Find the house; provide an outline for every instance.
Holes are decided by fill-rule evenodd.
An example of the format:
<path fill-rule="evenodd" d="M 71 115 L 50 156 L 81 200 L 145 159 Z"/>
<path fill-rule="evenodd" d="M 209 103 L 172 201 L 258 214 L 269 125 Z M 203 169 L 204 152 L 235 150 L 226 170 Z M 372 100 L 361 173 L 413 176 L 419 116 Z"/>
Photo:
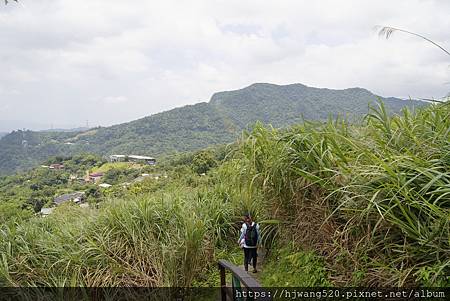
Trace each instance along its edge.
<path fill-rule="evenodd" d="M 55 164 L 51 164 L 48 168 L 54 170 L 59 170 L 64 169 L 64 164 L 56 163 Z"/>
<path fill-rule="evenodd" d="M 94 182 L 96 183 L 100 181 L 104 174 L 100 172 L 96 173 L 88 174 L 88 175 L 85 180 L 87 182 Z"/>
<path fill-rule="evenodd" d="M 44 216 L 43 217 L 47 216 L 52 213 L 55 208 L 54 207 L 52 208 L 41 208 L 40 213 L 40 215 Z"/>
<path fill-rule="evenodd" d="M 146 156 L 130 155 L 128 157 L 130 161 L 140 163 L 144 163 L 150 165 L 155 165 L 156 163 L 156 159 L 151 157 Z"/>
<path fill-rule="evenodd" d="M 151 165 L 155 165 L 156 163 L 156 159 L 152 157 L 136 155 L 111 155 L 109 158 L 111 162 L 133 162 L 146 164 Z"/>
<path fill-rule="evenodd" d="M 85 198 L 85 193 L 83 192 L 76 192 L 72 193 L 66 194 L 56 197 L 54 200 L 54 204 L 58 206 L 59 205 L 66 202 L 71 201 L 77 204 L 83 203 Z"/>
<path fill-rule="evenodd" d="M 104 183 L 97 185 L 102 188 L 108 188 L 112 186 L 111 184 Z"/>
<path fill-rule="evenodd" d="M 127 160 L 127 156 L 125 155 L 111 155 L 110 157 L 109 155 L 110 162 L 126 162 Z"/>
<path fill-rule="evenodd" d="M 73 183 L 76 182 L 82 184 L 85 182 L 85 178 L 84 177 L 80 177 L 74 174 L 71 174 L 69 177 L 69 182 Z"/>

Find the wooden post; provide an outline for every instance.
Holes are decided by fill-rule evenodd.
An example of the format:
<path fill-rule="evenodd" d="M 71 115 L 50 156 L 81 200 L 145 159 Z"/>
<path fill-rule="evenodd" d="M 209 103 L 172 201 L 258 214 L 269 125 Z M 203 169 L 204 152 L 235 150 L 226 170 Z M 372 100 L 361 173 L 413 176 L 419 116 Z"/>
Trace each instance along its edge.
<path fill-rule="evenodd" d="M 227 300 L 226 291 L 226 274 L 225 267 L 219 264 L 220 275 L 221 289 L 221 299 L 222 301 L 226 301 Z"/>
<path fill-rule="evenodd" d="M 221 301 L 231 300 L 228 298 L 234 298 L 234 294 L 235 282 L 239 283 L 243 291 L 260 291 L 262 288 L 260 284 L 251 276 L 240 268 L 233 264 L 225 260 L 219 260 L 218 266 L 220 271 L 221 293 Z M 226 280 L 226 269 L 231 273 L 233 278 L 231 290 L 227 287 Z M 271 300 L 271 298 L 264 298 L 263 300 Z"/>

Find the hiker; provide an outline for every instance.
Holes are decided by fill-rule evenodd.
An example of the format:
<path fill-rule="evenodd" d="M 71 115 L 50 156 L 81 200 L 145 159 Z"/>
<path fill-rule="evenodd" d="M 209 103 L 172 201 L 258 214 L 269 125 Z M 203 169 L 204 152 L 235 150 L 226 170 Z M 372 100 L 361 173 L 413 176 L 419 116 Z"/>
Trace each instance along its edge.
<path fill-rule="evenodd" d="M 248 271 L 248 266 L 252 260 L 253 266 L 253 273 L 258 273 L 256 268 L 257 264 L 257 250 L 258 244 L 260 240 L 260 236 L 259 225 L 253 221 L 250 214 L 244 214 L 244 222 L 241 229 L 241 233 L 238 242 L 244 251 L 244 263 L 245 271 Z"/>

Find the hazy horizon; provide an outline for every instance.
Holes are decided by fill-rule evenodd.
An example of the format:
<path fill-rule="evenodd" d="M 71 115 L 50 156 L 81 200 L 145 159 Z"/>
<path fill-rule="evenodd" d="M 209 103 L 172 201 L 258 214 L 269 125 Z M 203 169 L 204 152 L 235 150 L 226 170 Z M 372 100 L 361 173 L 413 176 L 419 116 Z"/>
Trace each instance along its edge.
<path fill-rule="evenodd" d="M 88 126 L 106 126 L 126 122 L 181 106 L 207 101 L 214 92 L 240 89 L 256 82 L 283 84 L 301 83 L 308 86 L 335 89 L 362 87 L 380 96 L 406 98 L 440 98 L 450 91 L 450 72 L 448 56 L 437 48 L 420 39 L 397 32 L 388 40 L 379 38 L 373 28 L 376 24 L 402 28 L 425 35 L 449 49 L 450 41 L 446 28 L 450 28 L 450 3 L 432 0 L 372 1 L 264 1 L 194 1 L 187 3 L 174 1 L 154 2 L 139 0 L 134 2 L 97 0 L 86 2 L 63 0 L 45 0 L 39 1 L 21 0 L 0 6 L 1 73 L 0 88 L 0 132 L 20 128 L 39 130 L 54 128 L 72 128 Z"/>

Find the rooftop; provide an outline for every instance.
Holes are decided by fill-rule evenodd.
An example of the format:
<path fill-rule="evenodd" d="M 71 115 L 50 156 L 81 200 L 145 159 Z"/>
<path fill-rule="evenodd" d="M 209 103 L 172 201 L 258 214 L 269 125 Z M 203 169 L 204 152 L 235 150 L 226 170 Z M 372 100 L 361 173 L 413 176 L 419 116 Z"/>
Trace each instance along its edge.
<path fill-rule="evenodd" d="M 40 212 L 42 215 L 48 215 L 52 213 L 52 211 L 56 208 L 42 208 Z"/>
<path fill-rule="evenodd" d="M 131 156 L 127 156 L 130 158 L 140 160 L 156 160 L 152 157 L 145 156 L 135 155 L 129 155 Z"/>
<path fill-rule="evenodd" d="M 90 177 L 102 177 L 104 174 L 100 172 L 95 173 L 89 174 Z"/>
<path fill-rule="evenodd" d="M 111 155 L 110 158 L 117 158 L 115 159 L 124 158 L 129 158 L 139 160 L 155 160 L 155 158 L 147 156 L 135 155 Z"/>
<path fill-rule="evenodd" d="M 80 197 L 84 196 L 85 193 L 83 192 L 76 192 L 72 193 L 66 194 L 56 197 L 54 200 L 54 203 L 58 205 L 65 202 L 73 200 Z"/>

